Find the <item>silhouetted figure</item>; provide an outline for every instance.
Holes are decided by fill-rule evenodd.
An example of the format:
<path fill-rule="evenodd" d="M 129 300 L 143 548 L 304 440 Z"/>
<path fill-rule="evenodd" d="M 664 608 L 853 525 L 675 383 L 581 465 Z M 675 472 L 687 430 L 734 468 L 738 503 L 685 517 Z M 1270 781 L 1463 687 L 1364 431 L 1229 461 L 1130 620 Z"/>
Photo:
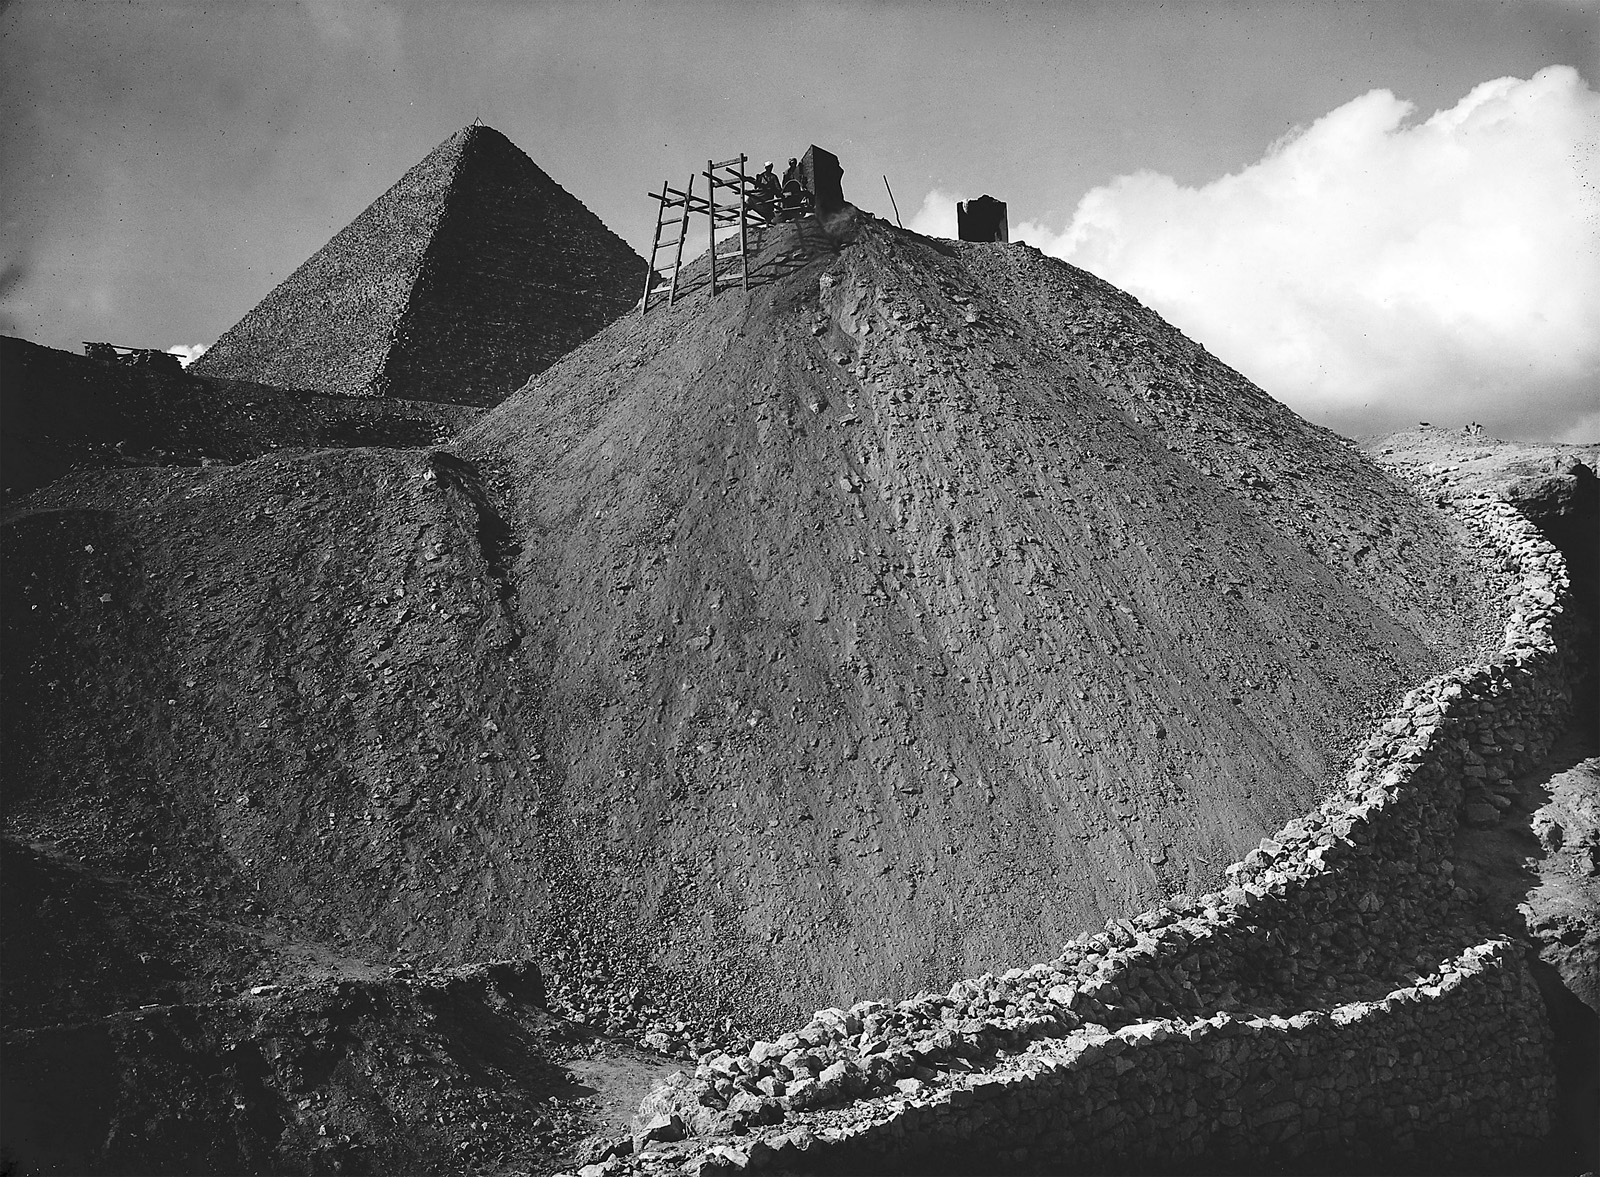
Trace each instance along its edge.
<path fill-rule="evenodd" d="M 769 223 L 776 221 L 782 194 L 782 185 L 774 170 L 773 161 L 767 161 L 763 170 L 755 176 L 752 182 L 754 193 L 747 206 L 759 217 Z"/>
<path fill-rule="evenodd" d="M 812 203 L 810 195 L 798 180 L 789 180 L 784 185 L 779 219 L 783 221 L 793 221 L 801 219 L 807 212 L 811 211 Z"/>
<path fill-rule="evenodd" d="M 796 221 L 813 209 L 814 205 L 811 192 L 806 186 L 803 166 L 797 158 L 791 156 L 784 176 L 780 206 L 779 221 Z"/>

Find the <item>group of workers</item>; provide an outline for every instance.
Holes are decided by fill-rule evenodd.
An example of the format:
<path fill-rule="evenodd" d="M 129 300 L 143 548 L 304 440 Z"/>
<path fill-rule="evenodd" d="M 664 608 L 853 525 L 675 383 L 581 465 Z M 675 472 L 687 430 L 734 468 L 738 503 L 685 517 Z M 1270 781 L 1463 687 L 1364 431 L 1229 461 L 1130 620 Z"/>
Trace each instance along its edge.
<path fill-rule="evenodd" d="M 763 170 L 753 178 L 746 204 L 748 210 L 767 223 L 798 220 L 812 209 L 813 197 L 804 184 L 798 158 L 791 157 L 782 180 L 775 174 L 773 161 L 767 161 Z"/>

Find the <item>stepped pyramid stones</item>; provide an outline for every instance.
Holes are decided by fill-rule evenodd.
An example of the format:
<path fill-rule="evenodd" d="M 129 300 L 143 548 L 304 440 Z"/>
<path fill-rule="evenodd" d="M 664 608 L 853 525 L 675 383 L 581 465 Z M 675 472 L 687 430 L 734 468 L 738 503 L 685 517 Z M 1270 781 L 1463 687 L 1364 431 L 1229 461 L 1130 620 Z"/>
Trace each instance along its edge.
<path fill-rule="evenodd" d="M 446 139 L 266 297 L 192 367 L 199 374 L 354 396 L 378 396 L 484 405 L 496 403 L 636 303 L 646 263 L 501 133 L 474 124 Z"/>

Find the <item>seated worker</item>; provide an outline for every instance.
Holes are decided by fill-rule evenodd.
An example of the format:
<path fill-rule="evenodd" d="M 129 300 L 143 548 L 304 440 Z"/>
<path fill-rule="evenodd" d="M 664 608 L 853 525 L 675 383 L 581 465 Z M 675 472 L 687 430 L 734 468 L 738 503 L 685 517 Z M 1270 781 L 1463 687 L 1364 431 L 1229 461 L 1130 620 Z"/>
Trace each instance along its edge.
<path fill-rule="evenodd" d="M 772 161 L 767 161 L 763 171 L 755 176 L 751 182 L 753 194 L 747 202 L 747 208 L 768 223 L 775 221 L 778 215 L 778 207 L 782 192 L 782 186 L 773 169 L 774 165 Z"/>
<path fill-rule="evenodd" d="M 787 180 L 784 184 L 779 219 L 783 221 L 791 221 L 798 220 L 811 210 L 812 204 L 811 194 L 805 189 L 799 178 Z"/>
<path fill-rule="evenodd" d="M 787 186 L 790 182 L 794 182 L 804 187 L 799 161 L 796 157 L 790 157 L 783 179 L 783 185 Z"/>

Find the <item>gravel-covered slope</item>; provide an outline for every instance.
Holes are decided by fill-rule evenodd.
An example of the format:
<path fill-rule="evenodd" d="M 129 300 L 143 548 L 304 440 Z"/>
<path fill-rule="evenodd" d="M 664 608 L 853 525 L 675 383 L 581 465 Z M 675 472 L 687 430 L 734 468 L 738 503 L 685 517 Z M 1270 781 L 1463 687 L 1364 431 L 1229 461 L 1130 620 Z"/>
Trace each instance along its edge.
<path fill-rule="evenodd" d="M 1487 573 L 1453 550 L 1444 520 L 1328 432 L 1309 426 L 1096 279 L 1017 247 L 943 246 L 848 213 L 831 225 L 769 234 L 756 289 L 622 319 L 487 417 L 463 438 L 522 548 L 515 575 L 542 725 L 544 797 L 587 841 L 582 874 L 593 894 L 609 897 L 623 944 L 683 973 L 719 979 L 728 998 L 754 1012 L 911 989 L 1047 953 L 1069 934 L 1172 892 L 1215 884 L 1220 867 L 1315 797 L 1368 715 L 1408 684 L 1465 658 L 1493 628 L 1476 588 Z M 1142 373 L 1163 365 L 1195 393 L 1184 434 L 1129 398 Z"/>
<path fill-rule="evenodd" d="M 1185 369 L 1205 407 L 1188 450 L 1110 384 L 1129 343 L 1177 362 L 1187 344 L 1142 311 L 1114 334 L 1066 294 L 1025 306 L 1022 291 L 1059 281 L 1115 303 L 1092 279 L 1015 246 L 956 247 L 901 233 L 851 212 L 769 234 L 752 291 L 707 297 L 691 269 L 678 306 L 616 321 L 479 421 L 454 454 L 365 450 L 286 453 L 232 467 L 76 473 L 0 516 L 4 553 L 6 829 L 14 838 L 86 861 L 127 860 L 245 927 L 256 920 L 376 963 L 537 957 L 562 1007 L 680 1049 L 723 1016 L 754 1030 L 823 1007 L 1050 956 L 1067 936 L 1180 889 L 1206 889 L 1241 850 L 1308 806 L 1372 711 L 1432 671 L 1465 661 L 1487 622 L 1473 588 L 1488 574 L 1451 550 L 1441 520 L 1326 433 L 1307 427 L 1209 360 Z M 1279 483 L 1300 470 L 1291 501 L 1215 472 L 1252 457 Z M 1081 326 L 1082 355 L 1059 346 L 1060 324 Z"/>

